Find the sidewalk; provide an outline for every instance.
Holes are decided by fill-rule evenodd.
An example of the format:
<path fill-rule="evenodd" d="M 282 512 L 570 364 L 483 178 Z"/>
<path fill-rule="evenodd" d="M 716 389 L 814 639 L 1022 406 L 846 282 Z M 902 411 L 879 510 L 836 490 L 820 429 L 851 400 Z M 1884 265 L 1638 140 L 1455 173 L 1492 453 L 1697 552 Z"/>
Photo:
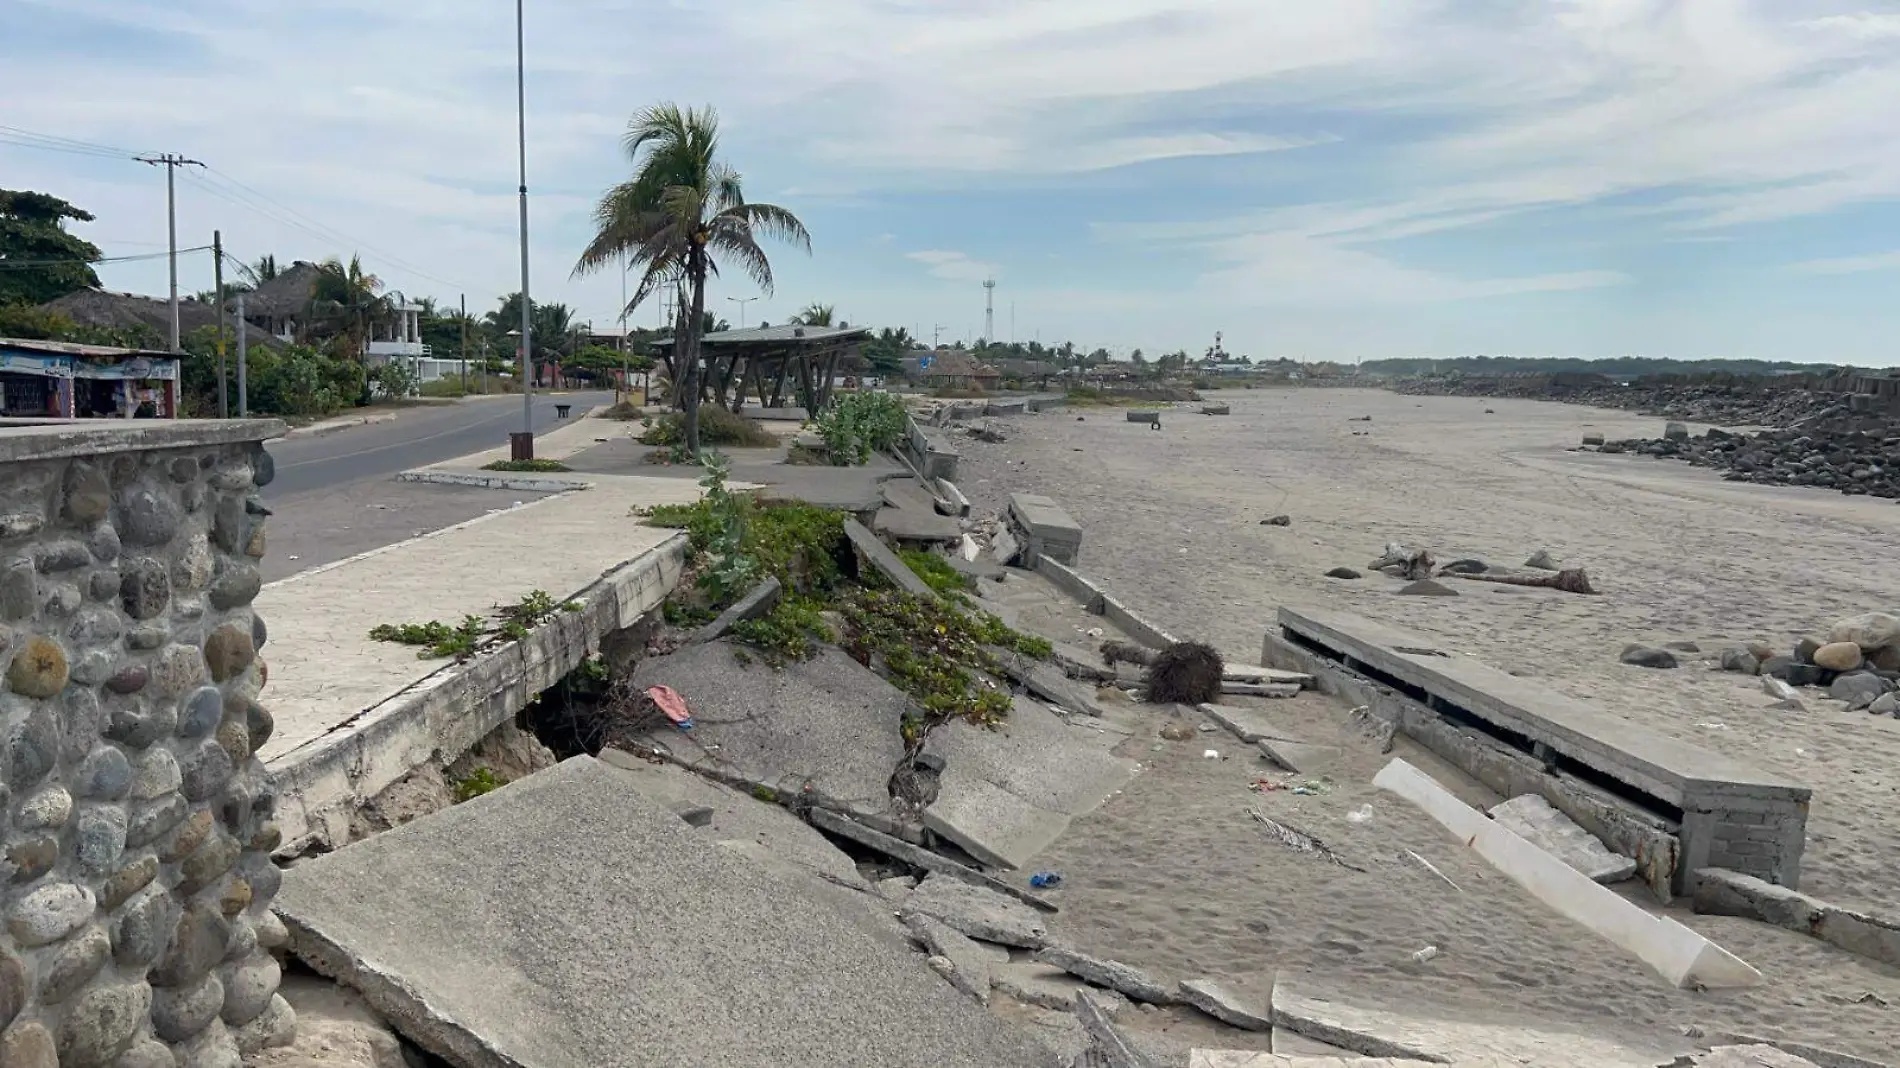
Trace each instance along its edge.
<path fill-rule="evenodd" d="M 315 842 L 334 847 L 348 842 L 348 811 L 439 754 L 461 752 L 594 652 L 605 635 L 631 625 L 670 594 L 685 565 L 685 540 L 679 532 L 646 526 L 632 512 L 637 508 L 697 500 L 701 492 L 694 479 L 587 475 L 572 479 L 555 495 L 306 571 L 266 586 L 254 602 L 271 635 L 262 654 L 270 663 L 269 682 L 259 698 L 275 717 L 275 732 L 258 753 L 276 775 L 281 788 L 280 820 L 287 850 Z M 514 604 L 535 590 L 583 602 L 580 612 L 563 612 L 522 642 L 505 644 L 464 663 L 418 659 L 415 647 L 370 641 L 367 634 L 377 625 L 442 621 L 452 626 L 469 614 L 491 617 L 497 605 Z M 578 419 L 539 439 L 537 452 L 558 457 L 592 446 L 599 432 L 623 430 L 623 423 Z M 437 466 L 475 474 L 502 449 Z"/>

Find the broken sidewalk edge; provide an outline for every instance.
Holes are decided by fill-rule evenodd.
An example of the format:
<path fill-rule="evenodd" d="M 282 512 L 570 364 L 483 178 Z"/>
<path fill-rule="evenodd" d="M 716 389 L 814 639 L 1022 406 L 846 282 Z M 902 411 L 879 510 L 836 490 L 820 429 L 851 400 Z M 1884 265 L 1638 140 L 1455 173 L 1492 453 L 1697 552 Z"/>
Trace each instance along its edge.
<path fill-rule="evenodd" d="M 1041 911 L 1052 914 L 1059 911 L 1058 906 L 1046 899 L 924 848 L 883 833 L 845 815 L 824 808 L 813 808 L 806 814 L 812 825 L 915 867 L 1007 895 Z"/>

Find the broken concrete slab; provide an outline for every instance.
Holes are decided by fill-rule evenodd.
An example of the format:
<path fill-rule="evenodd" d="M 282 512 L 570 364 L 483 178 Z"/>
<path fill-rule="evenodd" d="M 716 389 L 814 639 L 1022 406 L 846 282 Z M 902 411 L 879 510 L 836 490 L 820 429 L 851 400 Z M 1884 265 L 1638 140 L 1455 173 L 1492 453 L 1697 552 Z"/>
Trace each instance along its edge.
<path fill-rule="evenodd" d="M 913 477 L 900 477 L 883 483 L 882 488 L 886 505 L 877 512 L 873 524 L 873 530 L 902 542 L 949 544 L 960 542 L 964 531 L 957 518 L 940 510 L 938 499 Z"/>
<path fill-rule="evenodd" d="M 1343 751 L 1341 747 L 1281 739 L 1268 738 L 1258 741 L 1257 746 L 1268 759 L 1287 770 L 1304 774 L 1320 774 L 1340 759 Z"/>
<path fill-rule="evenodd" d="M 722 844 L 751 843 L 831 882 L 863 891 L 871 891 L 851 858 L 812 827 L 779 805 L 764 802 L 671 764 L 656 763 L 638 755 L 610 748 L 603 749 L 598 759 L 623 775 L 629 785 L 657 804 L 679 814 L 682 806 L 705 811 L 705 823 L 686 821 L 708 839 Z"/>
<path fill-rule="evenodd" d="M 1254 683 L 1224 680 L 1221 685 L 1221 693 L 1230 695 L 1282 699 L 1297 697 L 1303 688 L 1296 684 L 1266 683 Z"/>
<path fill-rule="evenodd" d="M 906 919 L 915 913 L 936 919 L 974 939 L 1032 950 L 1043 947 L 1047 938 L 1047 926 L 1036 911 L 1009 897 L 934 872 L 925 879 L 905 901 L 900 911 Z"/>
<path fill-rule="evenodd" d="M 873 533 L 854 519 L 846 519 L 843 524 L 845 534 L 860 557 L 904 592 L 928 600 L 936 598 L 933 590 Z"/>
<path fill-rule="evenodd" d="M 1096 698 L 1093 686 L 1071 679 L 1063 668 L 1052 662 L 1038 661 L 997 649 L 998 657 L 1006 675 L 1033 695 L 1069 712 L 1076 712 L 1099 718 L 1105 715 L 1105 710 Z"/>
<path fill-rule="evenodd" d="M 1433 1068 L 1441 1062 L 1386 1058 L 1342 1057 L 1326 1054 L 1315 1055 L 1279 1052 L 1276 1044 L 1276 1052 L 1194 1049 L 1190 1054 L 1187 1068 Z M 1459 1068 L 1480 1068 L 1474 1064 L 1460 1062 Z"/>
<path fill-rule="evenodd" d="M 1533 1064 L 1543 1068 L 1650 1068 L 1698 1048 L 1691 1040 L 1671 1035 L 1644 1036 L 1630 1028 L 1611 1038 L 1528 1020 L 1504 1010 L 1498 1024 L 1440 1019 L 1369 1006 L 1331 992 L 1339 987 L 1318 983 L 1305 976 L 1282 972 L 1276 977 L 1271 1005 L 1275 1036 L 1287 1031 L 1363 1056 L 1440 1062 L 1486 1064 L 1497 1059 L 1507 1064 Z"/>
<path fill-rule="evenodd" d="M 1174 990 L 1137 968 L 1114 960 L 1093 957 L 1061 946 L 1047 946 L 1036 954 L 1036 960 L 1061 969 L 1093 985 L 1109 989 L 1135 1000 L 1163 1006 L 1175 1004 L 1180 1000 Z"/>
<path fill-rule="evenodd" d="M 1138 763 L 1108 751 L 1121 739 L 1117 733 L 1073 727 L 1040 703 L 1018 698 L 1007 721 L 994 729 L 954 719 L 933 731 L 924 746 L 924 754 L 944 761 L 937 799 L 924 810 L 925 825 L 988 865 L 1021 868 L 1064 831 L 1071 819 L 1096 808 L 1138 772 Z"/>
<path fill-rule="evenodd" d="M 1311 687 L 1315 681 L 1312 675 L 1300 672 L 1245 664 L 1230 664 L 1223 666 L 1223 681 L 1258 684 L 1287 684 Z"/>
<path fill-rule="evenodd" d="M 1349 1050 L 1276 1026 L 1271 1033 L 1271 1049 L 1277 1053 L 1310 1057 L 1356 1057 L 1360 1055 Z"/>
<path fill-rule="evenodd" d="M 709 623 L 696 630 L 685 644 L 692 645 L 703 644 L 724 636 L 739 622 L 759 618 L 773 611 L 781 597 L 782 587 L 777 577 L 768 577 L 765 581 L 758 584 Z"/>
<path fill-rule="evenodd" d="M 1196 708 L 1244 742 L 1255 743 L 1268 738 L 1285 738 L 1288 732 L 1272 723 L 1260 710 L 1240 706 L 1211 703 L 1200 703 Z"/>
<path fill-rule="evenodd" d="M 836 648 L 822 646 L 815 657 L 774 668 L 761 663 L 743 664 L 729 638 L 640 661 L 631 678 L 637 689 L 666 684 L 684 696 L 696 725 L 688 732 L 660 723 L 640 739 L 689 769 L 748 789 L 761 788 L 817 806 L 882 815 L 892 809 L 889 780 L 905 756 L 901 722 L 911 703 L 904 694 Z"/>
<path fill-rule="evenodd" d="M 1632 877 L 1637 869 L 1633 858 L 1612 852 L 1596 837 L 1554 807 L 1543 796 L 1525 793 L 1490 808 L 1491 818 L 1598 883 L 1611 884 Z"/>
<path fill-rule="evenodd" d="M 931 916 L 915 912 L 906 912 L 904 922 L 931 954 L 949 961 L 950 968 L 946 977 L 954 987 L 984 1005 L 988 1005 L 991 985 L 991 960 L 975 941 Z"/>
<path fill-rule="evenodd" d="M 1023 567 L 1034 568 L 1039 560 L 1046 558 L 1062 564 L 1073 565 L 1078 557 L 1082 542 L 1082 529 L 1051 497 L 1029 493 L 1013 493 L 1008 501 L 1008 515 L 1011 523 L 1023 533 Z"/>
<path fill-rule="evenodd" d="M 991 973 L 992 988 L 1023 1003 L 1065 1012 L 1071 1011 L 1077 993 L 1090 988 L 1088 984 L 1060 968 L 1034 961 L 1021 961 L 994 967 Z"/>
<path fill-rule="evenodd" d="M 1814 1062 L 1767 1044 L 1717 1046 L 1707 1052 L 1683 1058 L 1667 1068 L 1817 1068 Z"/>
<path fill-rule="evenodd" d="M 846 816 L 821 809 L 813 809 L 808 814 L 814 827 L 850 840 L 922 870 L 1010 897 L 1042 912 L 1054 913 L 1060 910 L 1054 903 L 1014 884 L 1000 880 L 924 848 L 901 840 L 864 825 Z"/>
<path fill-rule="evenodd" d="M 1271 1032 L 1273 1025 L 1271 1006 L 1256 1006 L 1224 984 L 1208 979 L 1183 980 L 1179 985 L 1180 999 L 1209 1016 L 1240 1029 L 1261 1032 Z"/>
<path fill-rule="evenodd" d="M 901 936 L 879 927 L 869 913 L 801 892 L 810 880 L 789 883 L 732 851 L 716 847 L 631 786 L 621 771 L 579 756 L 500 790 L 286 870 L 278 904 L 300 958 L 362 993 L 373 1008 L 424 1049 L 463 1068 L 564 1068 L 571 1065 L 667 1064 L 690 1068 L 751 1064 L 813 1068 L 844 1062 L 920 1068 L 1048 1065 L 1048 1053 L 967 999 L 948 993 Z"/>
<path fill-rule="evenodd" d="M 1104 1068 L 1155 1068 L 1155 1063 L 1114 1026 L 1112 1019 L 1112 1006 L 1093 991 L 1082 991 L 1074 1000 L 1074 1012 L 1090 1040 L 1094 1052 L 1100 1055 Z"/>

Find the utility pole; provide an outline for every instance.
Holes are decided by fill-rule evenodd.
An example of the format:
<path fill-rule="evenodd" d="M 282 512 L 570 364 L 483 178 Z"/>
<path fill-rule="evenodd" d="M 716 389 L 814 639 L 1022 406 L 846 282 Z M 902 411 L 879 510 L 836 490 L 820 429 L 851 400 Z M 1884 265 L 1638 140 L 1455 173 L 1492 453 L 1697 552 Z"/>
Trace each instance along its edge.
<path fill-rule="evenodd" d="M 167 153 L 156 157 L 135 157 L 137 161 L 156 166 L 165 166 L 167 176 L 168 230 L 170 274 L 170 323 L 169 346 L 171 353 L 181 353 L 180 324 L 178 298 L 176 221 L 175 202 L 175 168 L 182 165 L 205 167 L 202 162 Z"/>
<path fill-rule="evenodd" d="M 468 348 L 468 317 L 466 311 L 466 297 L 465 293 L 460 296 L 460 329 L 461 333 L 459 351 L 462 375 L 462 387 L 466 393 L 468 388 L 469 380 L 467 364 Z"/>
<path fill-rule="evenodd" d="M 217 344 L 219 400 L 218 410 L 220 419 L 229 417 L 227 369 L 225 355 L 225 297 L 222 279 L 223 256 L 221 241 L 221 231 L 214 230 L 213 248 L 214 258 L 214 283 L 217 306 Z M 174 303 L 174 332 L 177 328 L 176 307 Z M 175 291 L 175 271 L 174 267 L 174 295 Z"/>
<path fill-rule="evenodd" d="M 522 0 L 517 0 L 517 68 L 520 238 L 521 244 L 521 327 L 520 371 L 523 394 L 523 422 L 520 445 L 510 451 L 515 459 L 532 459 L 533 439 L 531 352 L 531 306 L 529 280 L 528 213 L 528 189 L 526 180 L 525 125 L 525 28 Z"/>
<path fill-rule="evenodd" d="M 237 342 L 237 382 L 239 418 L 248 418 L 247 349 L 247 332 L 245 328 L 244 309 L 244 294 L 240 292 L 236 296 Z"/>
<path fill-rule="evenodd" d="M 627 278 L 631 263 L 630 257 L 623 261 L 622 284 L 622 299 L 619 319 L 621 332 L 620 347 L 622 358 L 622 376 L 620 382 L 620 389 L 616 390 L 617 402 L 621 388 L 626 391 L 629 404 L 631 396 L 629 362 L 629 341 L 627 321 L 628 317 Z"/>
<path fill-rule="evenodd" d="M 986 291 L 986 302 L 984 340 L 986 344 L 994 344 L 996 340 L 994 333 L 994 313 L 993 302 L 994 290 L 997 284 L 994 278 L 986 278 L 982 284 Z"/>
<path fill-rule="evenodd" d="M 942 325 L 933 325 L 933 340 L 932 349 L 935 350 L 940 343 L 940 337 L 943 329 Z"/>

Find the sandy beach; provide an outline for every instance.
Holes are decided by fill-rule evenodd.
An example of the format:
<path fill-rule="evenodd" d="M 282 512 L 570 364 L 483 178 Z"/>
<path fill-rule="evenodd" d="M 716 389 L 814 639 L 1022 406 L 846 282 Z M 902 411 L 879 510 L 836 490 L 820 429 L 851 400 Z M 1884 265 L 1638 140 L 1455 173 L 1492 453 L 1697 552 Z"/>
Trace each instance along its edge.
<path fill-rule="evenodd" d="M 990 445 L 959 436 L 961 486 L 981 511 L 995 511 L 1012 489 L 1049 494 L 1083 524 L 1082 569 L 1176 635 L 1211 641 L 1231 659 L 1253 662 L 1279 604 L 1327 604 L 1399 625 L 1655 728 L 1814 786 L 1802 890 L 1837 904 L 1894 915 L 1900 823 L 1891 813 L 1900 769 L 1900 720 L 1852 713 L 1813 690 L 1806 714 L 1773 710 L 1757 679 L 1716 672 L 1691 653 L 1675 671 L 1618 664 L 1624 644 L 1696 641 L 1707 656 L 1757 637 L 1783 648 L 1849 614 L 1900 607 L 1900 506 L 1833 493 L 1736 485 L 1679 464 L 1566 451 L 1588 430 L 1619 438 L 1657 433 L 1661 422 L 1624 413 L 1522 401 L 1403 397 L 1369 390 L 1226 391 L 1230 418 L 1168 411 L 1158 434 L 1111 409 L 1083 409 L 996 420 L 1008 441 Z M 1671 912 L 1762 970 L 1763 986 L 1718 994 L 1673 990 L 1626 955 L 1543 909 L 1409 807 L 1365 783 L 1386 758 L 1347 739 L 1330 791 L 1316 796 L 1248 792 L 1266 765 L 1223 734 L 1228 760 L 1202 760 L 1204 738 L 1163 744 L 1151 729 L 1128 744 L 1151 771 L 1073 827 L 1045 861 L 1066 874 L 1061 927 L 1077 943 L 1180 978 L 1207 973 L 1262 990 L 1274 975 L 1308 971 L 1367 997 L 1476 1019 L 1537 1018 L 1590 1034 L 1678 1035 L 1689 1025 L 1780 1036 L 1882 1059 L 1900 1047 L 1900 973 L 1799 935 L 1743 921 Z M 1514 567 L 1538 549 L 1587 570 L 1602 597 L 1460 582 L 1458 598 L 1398 597 L 1399 581 L 1374 573 L 1353 582 L 1324 577 L 1337 565 L 1362 569 L 1390 541 Z M 1347 871 L 1287 852 L 1261 836 L 1249 806 L 1318 834 L 1366 872 Z M 1319 740 L 1341 739 L 1346 710 L 1315 694 L 1272 705 L 1289 729 Z M 1397 753 L 1437 773 L 1441 767 L 1401 739 Z M 1431 859 L 1460 889 L 1427 872 L 1406 850 Z M 1422 964 L 1411 955 L 1429 944 L 1440 953 Z M 1259 525 L 1277 513 L 1292 517 L 1289 527 Z M 1346 817 L 1370 804 L 1369 821 Z"/>

